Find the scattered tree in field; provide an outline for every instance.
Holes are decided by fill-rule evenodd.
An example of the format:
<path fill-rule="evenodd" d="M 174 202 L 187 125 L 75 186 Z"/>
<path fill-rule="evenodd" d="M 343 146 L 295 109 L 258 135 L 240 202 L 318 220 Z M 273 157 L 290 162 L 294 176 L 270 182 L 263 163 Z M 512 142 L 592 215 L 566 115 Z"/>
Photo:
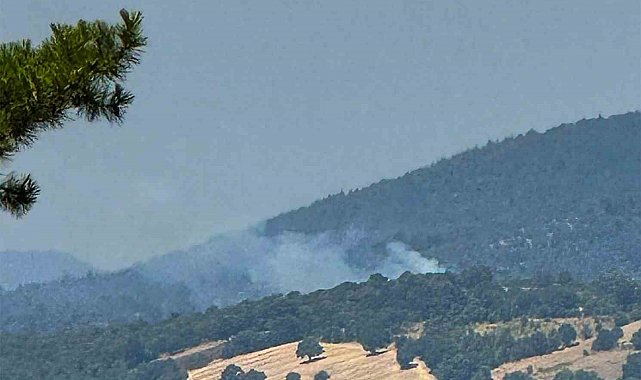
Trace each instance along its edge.
<path fill-rule="evenodd" d="M 575 329 L 572 325 L 565 323 L 560 326 L 559 331 L 559 335 L 560 333 L 561 340 L 564 346 L 568 346 L 572 344 L 576 339 L 577 337 L 577 333 Z"/>
<path fill-rule="evenodd" d="M 296 352 L 296 357 L 303 359 L 306 357 L 310 360 L 322 354 L 324 350 L 317 338 L 308 337 L 304 339 L 298 344 Z"/>
<path fill-rule="evenodd" d="M 120 123 L 128 106 L 132 103 L 134 96 L 122 86 L 127 75 L 139 61 L 142 50 L 147 41 L 142 32 L 142 14 L 138 12 L 131 13 L 123 9 L 120 13 L 123 23 L 110 25 L 103 21 L 79 21 L 77 25 L 51 24 L 52 36 L 34 47 L 29 40 L 0 44 L 0 164 L 5 164 L 17 153 L 31 146 L 37 139 L 39 134 L 47 130 L 60 128 L 75 115 L 82 117 L 91 122 L 103 119 L 113 123 Z M 29 174 L 0 173 L 0 209 L 18 217 L 24 216 L 31 208 L 39 195 L 39 187 Z"/>
<path fill-rule="evenodd" d="M 285 380 L 301 380 L 301 376 L 299 373 L 293 372 L 291 372 L 287 374 Z"/>
<path fill-rule="evenodd" d="M 237 380 L 241 378 L 240 376 L 244 375 L 244 372 L 241 367 L 238 366 L 234 364 L 231 364 L 226 367 L 221 375 L 221 380 Z"/>
<path fill-rule="evenodd" d="M 611 330 L 607 329 L 602 329 L 598 332 L 596 340 L 592 343 L 592 349 L 596 351 L 603 351 L 610 350 L 616 347 L 619 339 L 623 336 L 623 332 L 620 327 L 616 327 Z"/>
<path fill-rule="evenodd" d="M 229 364 L 225 369 L 221 375 L 221 380 L 265 380 L 266 376 L 264 372 L 256 371 L 258 370 L 253 369 L 246 373 L 238 366 L 233 364 Z"/>
<path fill-rule="evenodd" d="M 314 380 L 325 380 L 330 379 L 330 377 L 329 373 L 324 370 L 321 371 L 314 375 Z"/>

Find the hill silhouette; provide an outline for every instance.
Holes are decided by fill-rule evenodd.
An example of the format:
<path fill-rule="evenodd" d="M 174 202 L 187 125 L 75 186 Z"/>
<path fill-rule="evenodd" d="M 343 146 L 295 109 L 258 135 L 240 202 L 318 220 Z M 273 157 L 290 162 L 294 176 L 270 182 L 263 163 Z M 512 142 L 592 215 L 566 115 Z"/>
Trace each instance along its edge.
<path fill-rule="evenodd" d="M 82 277 L 93 269 L 90 265 L 78 260 L 71 255 L 63 252 L 49 251 L 43 252 L 39 251 L 27 252 L 5 251 L 0 252 L 0 286 L 5 290 L 11 290 L 23 284 L 48 282 L 59 279 L 65 276 L 72 277 Z"/>

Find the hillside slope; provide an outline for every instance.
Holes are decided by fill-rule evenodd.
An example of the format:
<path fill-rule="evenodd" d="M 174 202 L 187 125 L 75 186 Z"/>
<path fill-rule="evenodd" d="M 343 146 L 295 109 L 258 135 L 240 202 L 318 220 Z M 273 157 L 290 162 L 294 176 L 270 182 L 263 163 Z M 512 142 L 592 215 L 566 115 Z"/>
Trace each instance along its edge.
<path fill-rule="evenodd" d="M 626 114 L 565 124 L 542 133 L 531 131 L 524 135 L 470 150 L 392 180 L 385 180 L 363 189 L 334 195 L 303 208 L 280 215 L 267 221 L 264 230 L 270 236 L 290 231 L 312 234 L 327 231 L 345 231 L 354 228 L 364 230 L 370 237 L 371 245 L 352 252 L 350 261 L 363 266 L 370 265 L 372 257 L 366 254 L 384 255 L 381 249 L 389 241 L 401 241 L 428 257 L 433 257 L 453 269 L 481 263 L 511 274 L 529 274 L 542 270 L 557 271 L 566 269 L 577 275 L 589 277 L 604 270 L 619 269 L 635 276 L 641 274 L 641 125 L 641 112 Z"/>
<path fill-rule="evenodd" d="M 395 359 L 396 352 L 394 348 L 375 356 L 368 356 L 359 344 L 355 343 L 329 344 L 323 343 L 325 351 L 320 360 L 309 362 L 304 361 L 296 357 L 297 342 L 295 342 L 223 360 L 215 360 L 206 367 L 194 370 L 189 372 L 189 380 L 218 380 L 224 369 L 231 364 L 235 364 L 247 371 L 253 369 L 265 372 L 268 380 L 282 380 L 290 372 L 297 372 L 305 379 L 312 379 L 315 374 L 322 370 L 326 371 L 331 375 L 331 379 L 342 380 L 435 380 L 423 362 L 417 361 L 415 369 L 402 370 Z"/>
<path fill-rule="evenodd" d="M 552 380 L 557 373 L 564 369 L 569 369 L 573 371 L 583 370 L 596 372 L 604 379 L 619 379 L 622 375 L 622 367 L 631 351 L 623 349 L 617 349 L 609 351 L 592 351 L 588 357 L 583 354 L 584 350 L 590 352 L 594 338 L 582 341 L 575 346 L 549 354 L 525 359 L 504 364 L 492 371 L 493 380 L 503 380 L 505 374 L 518 371 L 527 372 L 527 368 L 531 365 L 534 371 L 533 376 L 538 380 Z M 633 334 L 641 329 L 641 321 L 637 321 L 622 327 L 624 335 L 619 342 L 629 342 Z"/>
<path fill-rule="evenodd" d="M 0 253 L 0 286 L 5 290 L 11 290 L 23 284 L 34 283 L 42 283 L 56 280 L 64 276 L 77 277 L 81 277 L 93 269 L 90 265 L 80 261 L 67 253 L 51 251 L 45 252 L 25 252 L 5 251 Z"/>

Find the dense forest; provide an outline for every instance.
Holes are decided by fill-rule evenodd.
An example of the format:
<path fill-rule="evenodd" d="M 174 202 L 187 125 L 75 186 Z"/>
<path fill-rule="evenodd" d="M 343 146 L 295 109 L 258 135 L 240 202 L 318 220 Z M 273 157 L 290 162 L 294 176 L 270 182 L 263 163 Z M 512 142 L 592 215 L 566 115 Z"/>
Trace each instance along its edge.
<path fill-rule="evenodd" d="M 450 268 L 462 268 L 472 265 L 486 265 L 509 275 L 533 274 L 539 270 L 567 270 L 577 276 L 588 278 L 609 269 L 619 269 L 638 279 L 641 273 L 639 256 L 641 221 L 641 112 L 580 121 L 574 124 L 565 124 L 542 133 L 535 131 L 473 149 L 391 180 L 384 180 L 366 188 L 337 194 L 300 209 L 285 213 L 266 222 L 266 234 L 276 235 L 286 231 L 317 233 L 325 231 L 343 231 L 353 228 L 363 229 L 371 236 L 372 244 L 353 252 L 352 261 L 361 265 L 372 265 L 371 252 L 383 254 L 382 249 L 387 241 L 401 241 L 427 256 L 436 258 Z"/>
<path fill-rule="evenodd" d="M 212 340 L 226 340 L 222 355 L 227 357 L 313 336 L 328 342 L 358 341 L 374 349 L 395 341 L 399 346 L 399 363 L 404 363 L 409 356 L 416 354 L 434 365 L 434 373 L 442 379 L 470 379 L 469 374 L 482 377 L 488 367 L 510 359 L 553 350 L 563 344 L 563 334 L 559 332 L 515 338 L 501 334 L 482 335 L 470 333 L 470 327 L 479 322 L 510 321 L 521 318 L 541 318 L 616 315 L 625 320 L 641 319 L 641 284 L 620 274 L 605 274 L 588 283 L 578 282 L 566 273 L 560 276 L 539 276 L 531 280 L 499 281 L 487 267 L 467 269 L 459 274 L 404 274 L 396 280 L 389 280 L 380 275 L 372 275 L 368 281 L 360 283 L 344 283 L 332 289 L 303 294 L 296 292 L 268 297 L 224 308 L 212 307 L 205 312 L 176 316 L 158 323 L 137 322 L 63 331 L 45 335 L 4 333 L 0 335 L 0 379 L 28 378 L 43 379 L 185 379 L 185 371 L 171 360 L 155 360 L 164 354 Z M 404 337 L 408 323 L 425 323 L 425 338 L 410 340 Z"/>

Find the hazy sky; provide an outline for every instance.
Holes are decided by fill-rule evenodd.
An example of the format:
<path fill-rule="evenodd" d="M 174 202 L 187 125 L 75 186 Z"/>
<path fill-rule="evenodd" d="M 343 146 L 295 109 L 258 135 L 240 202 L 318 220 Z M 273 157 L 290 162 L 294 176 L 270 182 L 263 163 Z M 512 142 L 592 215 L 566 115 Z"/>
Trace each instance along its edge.
<path fill-rule="evenodd" d="M 43 188 L 42 196 L 33 211 L 21 221 L 0 214 L 0 249 L 52 249 L 66 251 L 103 268 L 114 268 L 206 240 L 217 232 L 237 229 L 344 189 L 362 187 L 386 177 L 394 177 L 477 144 L 534 129 L 544 130 L 564 122 L 640 109 L 641 94 L 641 4 L 638 0 L 516 1 L 299 1 L 295 0 L 213 1 L 0 0 L 0 42 L 29 37 L 36 42 L 48 35 L 50 22 L 75 22 L 78 18 L 117 20 L 120 7 L 143 10 L 150 47 L 127 84 L 138 95 L 122 128 L 78 122 L 68 128 L 43 135 L 33 149 L 19 154 L 10 169 L 31 172 Z"/>

